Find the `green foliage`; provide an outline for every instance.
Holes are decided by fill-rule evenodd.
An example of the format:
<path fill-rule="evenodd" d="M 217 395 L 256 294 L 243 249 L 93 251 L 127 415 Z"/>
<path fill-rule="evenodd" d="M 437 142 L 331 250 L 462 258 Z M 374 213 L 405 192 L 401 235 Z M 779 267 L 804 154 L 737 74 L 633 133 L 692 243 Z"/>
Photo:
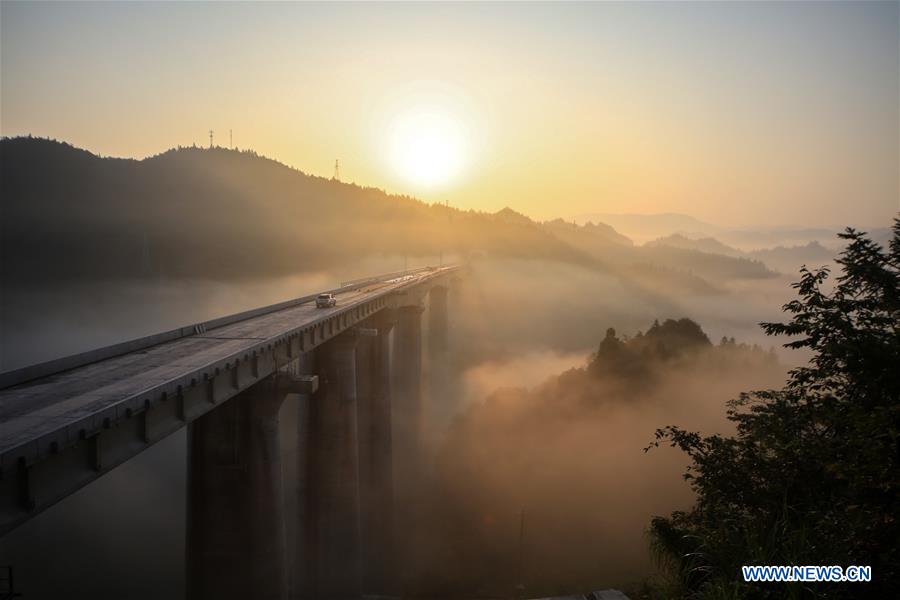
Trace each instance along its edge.
<path fill-rule="evenodd" d="M 848 243 L 838 262 L 843 272 L 829 288 L 829 271 L 803 269 L 796 287 L 799 298 L 783 306 L 791 318 L 787 323 L 763 323 L 765 332 L 795 338 L 785 346 L 813 352 L 809 365 L 793 370 L 784 389 L 749 393 L 729 403 L 728 417 L 737 425 L 735 436 L 704 436 L 672 426 L 657 430 L 653 447 L 665 442 L 684 451 L 692 461 L 685 475 L 698 496 L 693 510 L 655 518 L 650 527 L 652 547 L 676 585 L 677 592 L 665 595 L 696 598 L 867 597 L 897 597 L 900 581 L 900 353 L 900 220 L 895 221 L 890 247 L 884 249 L 853 228 L 840 235 Z M 872 565 L 872 584 L 743 584 L 739 568 L 745 564 L 828 565 Z"/>
<path fill-rule="evenodd" d="M 701 349 L 711 347 L 709 339 L 697 323 L 686 317 L 677 320 L 667 319 L 661 324 L 656 320 L 647 331 L 630 339 L 620 340 L 613 328 L 609 328 L 596 353 L 588 364 L 587 372 L 596 379 L 612 376 L 631 381 L 638 381 L 650 377 L 652 368 L 660 362 L 665 362 L 692 355 Z"/>
<path fill-rule="evenodd" d="M 690 352 L 701 348 L 710 346 L 710 340 L 695 321 L 685 318 L 677 320 L 667 319 L 661 324 L 655 322 L 642 337 L 640 341 L 645 351 L 664 359 L 676 357 L 686 352 Z"/>

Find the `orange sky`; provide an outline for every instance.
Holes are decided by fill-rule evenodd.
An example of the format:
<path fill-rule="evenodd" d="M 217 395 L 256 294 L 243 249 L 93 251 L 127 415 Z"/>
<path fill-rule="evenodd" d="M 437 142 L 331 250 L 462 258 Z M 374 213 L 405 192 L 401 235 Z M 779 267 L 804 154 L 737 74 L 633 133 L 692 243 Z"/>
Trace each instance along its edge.
<path fill-rule="evenodd" d="M 897 2 L 831 3 L 364 4 L 248 3 L 1 3 L 0 8 L 0 129 L 4 135 L 35 134 L 64 140 L 104 155 L 143 157 L 176 145 L 208 144 L 208 129 L 216 130 L 216 142 L 226 146 L 230 127 L 237 147 L 252 149 L 312 173 L 330 176 L 335 158 L 341 158 L 343 179 L 463 207 L 494 211 L 507 205 L 537 218 L 568 217 L 587 212 L 684 212 L 719 224 L 884 225 L 900 209 L 900 73 Z M 422 112 L 437 116 L 438 130 L 452 129 L 453 151 L 412 141 L 396 132 Z M 444 181 L 424 181 L 409 171 L 437 168 Z"/>

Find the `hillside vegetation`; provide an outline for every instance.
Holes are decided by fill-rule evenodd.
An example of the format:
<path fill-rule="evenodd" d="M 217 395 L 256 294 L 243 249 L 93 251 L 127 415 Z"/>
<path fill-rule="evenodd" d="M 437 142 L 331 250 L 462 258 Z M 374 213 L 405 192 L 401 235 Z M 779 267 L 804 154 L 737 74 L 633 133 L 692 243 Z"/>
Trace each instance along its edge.
<path fill-rule="evenodd" d="M 530 597 L 549 597 L 626 583 L 642 578 L 651 568 L 642 531 L 656 508 L 689 505 L 692 499 L 677 477 L 684 464 L 673 452 L 669 464 L 649 460 L 640 451 L 641 443 L 656 420 L 690 416 L 692 422 L 716 430 L 722 425 L 717 398 L 749 385 L 776 383 L 785 373 L 771 352 L 728 339 L 714 345 L 695 320 L 665 319 L 630 337 L 609 329 L 583 364 L 561 372 L 532 387 L 500 387 L 462 409 L 438 444 L 433 496 L 428 508 L 434 534 L 426 556 L 422 595 L 454 585 L 454 597 L 474 597 L 466 590 L 481 590 L 480 597 L 508 597 L 508 582 L 522 582 Z"/>
<path fill-rule="evenodd" d="M 697 497 L 692 509 L 653 519 L 650 533 L 653 545 L 669 578 L 653 597 L 663 598 L 896 598 L 900 579 L 900 452 L 900 330 L 900 223 L 897 219 L 887 249 L 850 227 L 840 237 L 848 244 L 837 261 L 840 270 L 831 286 L 829 269 L 804 270 L 795 286 L 799 297 L 784 305 L 787 321 L 761 324 L 767 334 L 790 337 L 787 347 L 811 352 L 809 364 L 792 370 L 784 387 L 744 393 L 728 404 L 727 418 L 734 424 L 734 435 L 706 435 L 676 426 L 660 428 L 651 447 L 667 444 L 681 449 L 691 461 L 684 475 Z M 864 565 L 872 567 L 872 581 L 864 584 L 808 583 L 757 585 L 745 583 L 738 577 L 742 565 Z"/>
<path fill-rule="evenodd" d="M 576 264 L 615 274 L 649 285 L 700 293 L 714 293 L 719 283 L 734 279 L 767 277 L 773 275 L 761 262 L 686 248 L 638 247 L 606 223 L 591 223 L 579 227 L 559 220 L 540 224 L 508 208 L 496 213 L 459 210 L 369 188 L 313 176 L 251 152 L 214 148 L 177 148 L 143 160 L 103 158 L 64 143 L 28 137 L 0 140 L 0 186 L 3 216 L 0 235 L 3 282 L 147 277 L 236 279 L 320 270 L 372 256 L 487 256 L 542 259 Z"/>

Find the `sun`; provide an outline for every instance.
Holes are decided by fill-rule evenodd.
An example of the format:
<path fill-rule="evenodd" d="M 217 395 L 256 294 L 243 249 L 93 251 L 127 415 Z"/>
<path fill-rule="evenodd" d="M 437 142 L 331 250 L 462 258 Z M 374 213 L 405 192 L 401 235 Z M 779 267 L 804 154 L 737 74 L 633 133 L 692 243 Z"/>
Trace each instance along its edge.
<path fill-rule="evenodd" d="M 420 187 L 436 187 L 445 185 L 457 178 L 465 165 L 468 150 L 465 128 L 463 121 L 441 107 L 423 107 L 411 109 L 395 117 L 389 127 L 388 152 L 389 162 L 401 177 Z"/>

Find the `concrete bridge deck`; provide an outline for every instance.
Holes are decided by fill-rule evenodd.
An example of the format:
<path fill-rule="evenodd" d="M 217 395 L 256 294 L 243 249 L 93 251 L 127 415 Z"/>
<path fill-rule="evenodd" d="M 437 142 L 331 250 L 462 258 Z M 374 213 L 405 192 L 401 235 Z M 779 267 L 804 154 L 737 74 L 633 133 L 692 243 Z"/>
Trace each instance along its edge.
<path fill-rule="evenodd" d="M 355 282 L 333 291 L 339 300 L 335 308 L 316 309 L 314 295 L 64 359 L 0 375 L 0 534 L 154 443 L 291 362 L 295 357 L 327 341 L 393 302 L 397 298 L 446 279 L 456 267 L 441 267 Z"/>

